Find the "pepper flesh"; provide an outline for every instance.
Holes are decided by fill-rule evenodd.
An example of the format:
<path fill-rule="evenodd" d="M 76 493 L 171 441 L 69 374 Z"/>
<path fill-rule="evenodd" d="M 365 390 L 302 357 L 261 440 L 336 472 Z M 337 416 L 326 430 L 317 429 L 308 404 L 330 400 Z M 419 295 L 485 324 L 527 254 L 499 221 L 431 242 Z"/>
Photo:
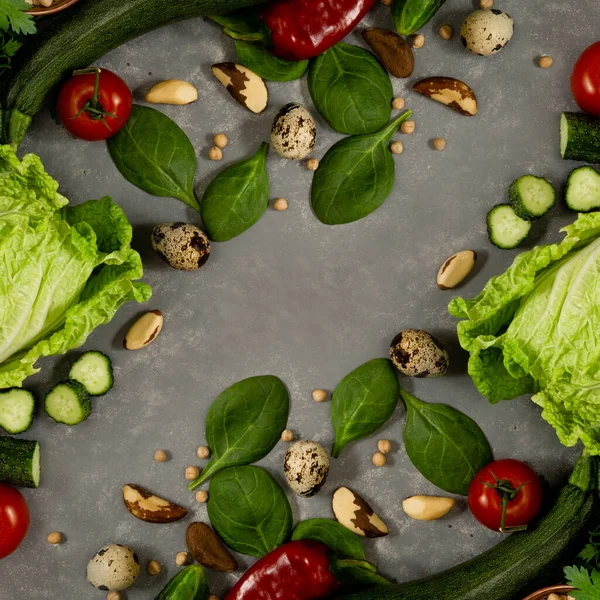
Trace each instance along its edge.
<path fill-rule="evenodd" d="M 284 544 L 255 563 L 237 583 L 227 595 L 225 600 L 318 600 L 330 597 L 341 585 L 330 568 L 330 549 L 322 543 L 310 540 L 300 540 Z"/>
<path fill-rule="evenodd" d="M 278 57 L 289 60 L 302 60 L 312 58 L 320 54 L 340 41 L 349 34 L 375 4 L 375 0 L 276 0 L 267 5 L 261 16 L 271 35 L 271 51 Z"/>

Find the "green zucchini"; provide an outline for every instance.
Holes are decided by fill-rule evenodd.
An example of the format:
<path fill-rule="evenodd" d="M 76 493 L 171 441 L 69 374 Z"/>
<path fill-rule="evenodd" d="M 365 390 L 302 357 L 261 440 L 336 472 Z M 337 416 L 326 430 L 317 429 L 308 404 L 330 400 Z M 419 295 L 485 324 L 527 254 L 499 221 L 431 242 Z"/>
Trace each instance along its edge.
<path fill-rule="evenodd" d="M 394 0 L 392 7 L 392 14 L 394 26 L 400 35 L 411 35 L 420 29 L 433 18 L 436 13 L 442 6 L 446 0 Z"/>
<path fill-rule="evenodd" d="M 0 437 L 0 481 L 4 481 L 14 485 L 34 488 L 38 488 L 40 477 L 40 449 L 37 441 L 28 440 L 6 437 Z"/>
<path fill-rule="evenodd" d="M 592 117 L 587 115 L 567 112 L 563 112 L 561 116 L 560 129 L 560 149 L 562 158 L 592 163 L 600 163 L 600 119 Z"/>
<path fill-rule="evenodd" d="M 509 188 L 509 201 L 515 212 L 521 218 L 527 220 L 536 220 L 548 212 L 555 205 L 556 194 L 555 190 L 551 183 L 544 178 L 528 174 L 523 176 L 512 182 Z"/>
<path fill-rule="evenodd" d="M 565 194 L 565 201 L 569 209 L 580 212 L 588 212 L 600 209 L 600 173 L 590 166 L 586 165 L 574 169 L 568 176 Z"/>
<path fill-rule="evenodd" d="M 209 588 L 207 579 L 204 571 L 202 567 L 198 565 L 190 565 L 177 573 L 165 586 L 155 598 L 155 600 L 207 600 L 209 596 Z"/>
<path fill-rule="evenodd" d="M 19 434 L 29 429 L 32 424 L 35 411 L 35 407 L 36 403 L 33 395 L 30 391 L 14 387 L 0 391 L 0 427 L 10 434 Z"/>
<path fill-rule="evenodd" d="M 0 144 L 10 144 L 16 147 L 20 144 L 33 117 L 39 110 L 51 91 L 73 70 L 87 66 L 99 59 L 111 50 L 140 35 L 167 24 L 187 18 L 221 14 L 257 3 L 261 0 L 153 0 L 80 0 L 76 5 L 63 13 L 20 51 L 5 79 L 0 81 Z"/>
<path fill-rule="evenodd" d="M 535 528 L 528 531 L 512 534 L 493 548 L 473 559 L 435 576 L 413 582 L 380 587 L 345 597 L 346 600 L 521 600 L 527 593 L 562 579 L 562 567 L 572 562 L 587 536 L 600 519 L 599 481 L 600 457 L 581 456 L 568 483 L 561 491 L 552 510 L 538 522 Z"/>

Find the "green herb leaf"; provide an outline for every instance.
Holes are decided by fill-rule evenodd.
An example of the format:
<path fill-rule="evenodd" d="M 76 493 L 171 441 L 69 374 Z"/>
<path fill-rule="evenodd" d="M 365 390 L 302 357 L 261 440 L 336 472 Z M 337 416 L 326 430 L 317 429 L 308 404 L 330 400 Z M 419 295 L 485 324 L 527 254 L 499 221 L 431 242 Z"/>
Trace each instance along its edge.
<path fill-rule="evenodd" d="M 308 539 L 317 541 L 322 543 L 329 547 L 339 558 L 349 559 L 364 560 L 365 556 L 362 539 L 345 527 L 336 521 L 329 519 L 321 519 L 317 518 L 300 522 L 295 528 L 292 535 L 292 540 L 299 540 Z"/>
<path fill-rule="evenodd" d="M 330 414 L 335 433 L 332 456 L 337 458 L 349 442 L 366 437 L 374 432 L 386 423 L 393 413 L 397 405 L 400 389 L 396 372 L 390 360 L 386 359 L 373 359 L 357 368 L 342 379 L 333 392 Z"/>
<path fill-rule="evenodd" d="M 197 161 L 194 149 L 188 137 L 176 123 L 164 114 L 152 108 L 134 105 L 129 119 L 124 127 L 107 141 L 109 152 L 114 163 L 126 180 L 146 192 L 156 196 L 177 198 L 198 211 L 199 206 L 194 194 L 193 185 L 197 167 Z"/>
<path fill-rule="evenodd" d="M 212 180 L 207 187 L 201 202 L 201 214 L 206 233 L 212 241 L 227 241 L 242 233 L 258 221 L 268 206 L 269 194 L 269 181 L 266 169 L 266 157 L 270 144 L 262 143 L 255 155 L 248 159 L 233 164 L 227 167 Z"/>
<path fill-rule="evenodd" d="M 0 0 L 0 29 L 6 31 L 10 29 L 18 34 L 32 34 L 36 32 L 36 27 L 32 16 L 25 12 L 32 7 L 22 0 Z"/>
<path fill-rule="evenodd" d="M 225 467 L 250 464 L 266 456 L 276 444 L 286 426 L 289 412 L 289 397 L 288 392 L 281 380 L 274 376 L 267 375 L 248 378 L 236 383 L 221 393 L 212 404 L 206 417 L 206 438 L 212 453 L 210 460 L 197 479 L 188 486 L 191 490 Z"/>
<path fill-rule="evenodd" d="M 272 476 L 261 468 L 252 466 L 231 467 L 222 471 L 211 480 L 209 491 L 208 513 L 212 526 L 227 546 L 236 551 L 250 556 L 261 557 L 269 553 L 288 539 L 292 525 L 292 514 L 290 505 L 282 488 Z"/>
<path fill-rule="evenodd" d="M 326 51 L 311 62 L 308 77 L 308 86 L 311 97 L 318 111 L 333 129 L 341 133 L 350 134 L 362 134 L 375 132 L 383 127 L 390 119 L 393 91 L 390 79 L 386 71 L 372 53 L 360 47 L 343 43 L 339 43 Z"/>
<path fill-rule="evenodd" d="M 275 56 L 266 48 L 264 44 L 257 42 L 248 42 L 241 40 L 236 40 L 235 45 L 240 63 L 264 79 L 271 81 L 289 81 L 298 79 L 302 77 L 308 67 L 308 60 L 296 61 L 290 61 L 279 58 Z"/>
<path fill-rule="evenodd" d="M 311 201 L 314 212 L 322 223 L 333 225 L 353 222 L 366 216 L 378 208 L 386 199 L 393 189 L 395 165 L 393 157 L 388 147 L 389 141 L 400 126 L 412 113 L 407 111 L 378 132 L 370 134 L 345 138 L 332 146 L 325 155 L 313 177 L 311 192 Z"/>
<path fill-rule="evenodd" d="M 477 472 L 493 460 L 491 448 L 483 432 L 474 420 L 450 406 L 443 404 L 431 404 L 423 402 L 401 389 L 401 394 L 407 406 L 407 418 L 404 434 L 405 447 L 410 460 L 425 478 L 446 492 L 463 495 L 467 495 L 470 484 Z"/>
<path fill-rule="evenodd" d="M 577 589 L 568 593 L 578 600 L 600 600 L 600 571 L 596 570 L 588 570 L 582 567 L 566 567 L 564 570 L 568 586 L 569 585 Z"/>

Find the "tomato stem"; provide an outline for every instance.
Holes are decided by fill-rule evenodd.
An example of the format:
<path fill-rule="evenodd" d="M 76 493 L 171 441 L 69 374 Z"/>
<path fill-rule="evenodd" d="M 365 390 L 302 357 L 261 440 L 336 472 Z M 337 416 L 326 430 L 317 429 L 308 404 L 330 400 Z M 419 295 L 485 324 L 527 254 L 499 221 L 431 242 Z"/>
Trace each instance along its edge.
<path fill-rule="evenodd" d="M 94 74 L 95 76 L 94 87 L 92 98 L 86 102 L 82 107 L 71 119 L 75 119 L 84 113 L 88 113 L 88 114 L 92 120 L 101 120 L 108 129 L 112 131 L 110 126 L 106 120 L 106 117 L 119 118 L 116 114 L 106 111 L 100 103 L 99 99 L 100 95 L 100 83 L 101 69 L 97 67 L 77 70 L 73 71 L 73 76 L 81 75 Z"/>
<path fill-rule="evenodd" d="M 524 486 L 531 482 L 528 481 L 524 482 L 515 488 L 514 488 L 508 480 L 499 480 L 494 473 L 490 471 L 495 481 L 493 484 L 488 482 L 482 481 L 481 483 L 487 487 L 495 490 L 500 497 L 502 509 L 499 532 L 506 532 L 523 531 L 527 529 L 527 524 L 507 527 L 505 525 L 507 511 L 509 502 L 513 501 L 517 496 Z"/>

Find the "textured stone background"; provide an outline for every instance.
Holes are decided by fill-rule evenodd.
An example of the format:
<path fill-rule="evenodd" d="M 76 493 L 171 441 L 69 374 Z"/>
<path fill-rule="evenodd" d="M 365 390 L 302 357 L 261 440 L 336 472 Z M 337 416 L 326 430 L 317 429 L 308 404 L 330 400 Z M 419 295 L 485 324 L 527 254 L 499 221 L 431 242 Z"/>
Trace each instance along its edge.
<path fill-rule="evenodd" d="M 136 548 L 144 564 L 153 557 L 165 565 L 163 573 L 154 579 L 144 571 L 126 597 L 130 600 L 152 599 L 177 569 L 173 559 L 184 547 L 185 528 L 192 519 L 207 519 L 206 511 L 186 489 L 183 470 L 196 462 L 195 448 L 204 442 L 204 416 L 211 401 L 229 384 L 251 375 L 270 373 L 280 376 L 289 388 L 292 403 L 290 426 L 298 435 L 330 446 L 329 403 L 315 404 L 309 394 L 314 387 L 332 389 L 347 372 L 370 358 L 386 355 L 390 339 L 402 328 L 423 328 L 439 336 L 451 350 L 453 365 L 450 375 L 438 380 L 401 381 L 407 389 L 427 401 L 448 402 L 476 419 L 489 437 L 497 456 L 528 459 L 554 485 L 559 485 L 578 453 L 562 447 L 528 398 L 491 406 L 478 394 L 465 372 L 466 357 L 455 341 L 455 323 L 445 309 L 454 292 L 438 291 L 434 278 L 441 262 L 456 250 L 473 247 L 481 257 L 474 275 L 459 293 L 474 296 L 491 276 L 505 270 L 518 251 L 498 251 L 486 241 L 485 214 L 493 204 L 505 201 L 508 183 L 528 171 L 547 177 L 560 189 L 573 164 L 561 161 L 558 151 L 558 123 L 561 110 L 575 110 L 568 84 L 572 64 L 583 49 L 598 38 L 598 0 L 530 2 L 505 0 L 496 4 L 514 16 L 517 31 L 510 45 L 497 56 L 485 59 L 467 54 L 457 37 L 446 43 L 435 34 L 442 23 L 458 27 L 475 4 L 467 0 L 450 0 L 425 29 L 426 45 L 417 51 L 414 77 L 393 82 L 395 91 L 415 113 L 416 134 L 401 137 L 406 149 L 397 159 L 397 183 L 391 196 L 376 213 L 354 224 L 332 227 L 318 223 L 309 206 L 310 173 L 301 165 L 270 155 L 268 162 L 273 197 L 285 195 L 291 208 L 284 214 L 269 210 L 251 230 L 226 244 L 214 244 L 210 262 L 197 273 L 174 272 L 151 252 L 148 234 L 156 223 L 179 220 L 198 222 L 198 215 L 176 200 L 151 197 L 125 182 L 111 163 L 104 145 L 75 141 L 53 123 L 46 110 L 36 117 L 22 150 L 38 153 L 73 203 L 110 194 L 125 210 L 135 228 L 135 245 L 142 254 L 154 296 L 147 307 L 126 305 L 111 324 L 94 332 L 85 348 L 98 348 L 113 357 L 117 382 L 111 393 L 95 401 L 92 417 L 74 429 L 56 424 L 41 413 L 26 436 L 42 442 L 42 487 L 25 491 L 32 517 L 30 532 L 18 552 L 0 563 L 0 599 L 22 600 L 102 598 L 85 581 L 86 562 L 104 543 L 119 542 Z M 254 116 L 233 102 L 209 72 L 211 63 L 235 59 L 233 44 L 214 25 L 198 19 L 155 31 L 114 51 L 98 63 L 123 75 L 139 101 L 150 84 L 165 78 L 185 78 L 199 87 L 200 101 L 190 106 L 161 108 L 184 128 L 198 152 L 198 193 L 222 166 L 247 155 L 268 137 L 273 116 L 286 101 L 305 103 L 318 121 L 318 158 L 338 138 L 312 109 L 305 81 L 269 85 L 272 100 L 263 115 Z M 330 516 L 330 495 L 339 484 L 348 484 L 364 494 L 390 526 L 390 537 L 366 543 L 369 556 L 387 576 L 405 580 L 433 573 L 472 557 L 502 539 L 473 521 L 462 500 L 451 516 L 433 524 L 409 521 L 399 507 L 404 496 L 437 491 L 413 469 L 402 448 L 403 407 L 379 434 L 350 446 L 334 464 L 326 487 L 315 499 L 290 498 L 296 519 Z M 133 518 L 122 505 L 121 486 L 133 481 L 190 508 L 189 519 L 170 525 L 145 524 Z M 409 91 L 415 79 L 435 74 L 466 80 L 478 94 L 480 113 L 468 119 Z M 156 308 L 165 312 L 164 331 L 154 345 L 137 353 L 122 349 L 123 332 L 141 310 Z M 535 226 L 530 244 L 559 240 L 558 228 L 572 220 L 560 200 L 558 209 Z M 43 361 L 42 372 L 28 383 L 41 392 L 65 375 L 76 352 L 64 358 Z M 387 467 L 377 470 L 369 462 L 379 436 L 396 442 Z M 223 130 L 231 139 L 222 164 L 208 161 L 207 152 L 213 134 Z M 283 484 L 282 462 L 286 444 L 280 443 L 263 463 Z M 223 594 L 240 573 L 219 577 L 209 574 L 215 593 Z M 390 26 L 388 9 L 379 5 L 365 22 Z M 55 548 L 46 543 L 46 535 L 55 529 L 64 532 L 67 542 Z M 555 57 L 552 69 L 540 70 L 534 61 L 542 53 Z M 156 465 L 152 456 L 157 447 L 169 450 L 170 461 Z M 430 140 L 441 135 L 449 141 L 445 152 L 433 151 Z M 362 44 L 358 30 L 347 41 Z"/>

